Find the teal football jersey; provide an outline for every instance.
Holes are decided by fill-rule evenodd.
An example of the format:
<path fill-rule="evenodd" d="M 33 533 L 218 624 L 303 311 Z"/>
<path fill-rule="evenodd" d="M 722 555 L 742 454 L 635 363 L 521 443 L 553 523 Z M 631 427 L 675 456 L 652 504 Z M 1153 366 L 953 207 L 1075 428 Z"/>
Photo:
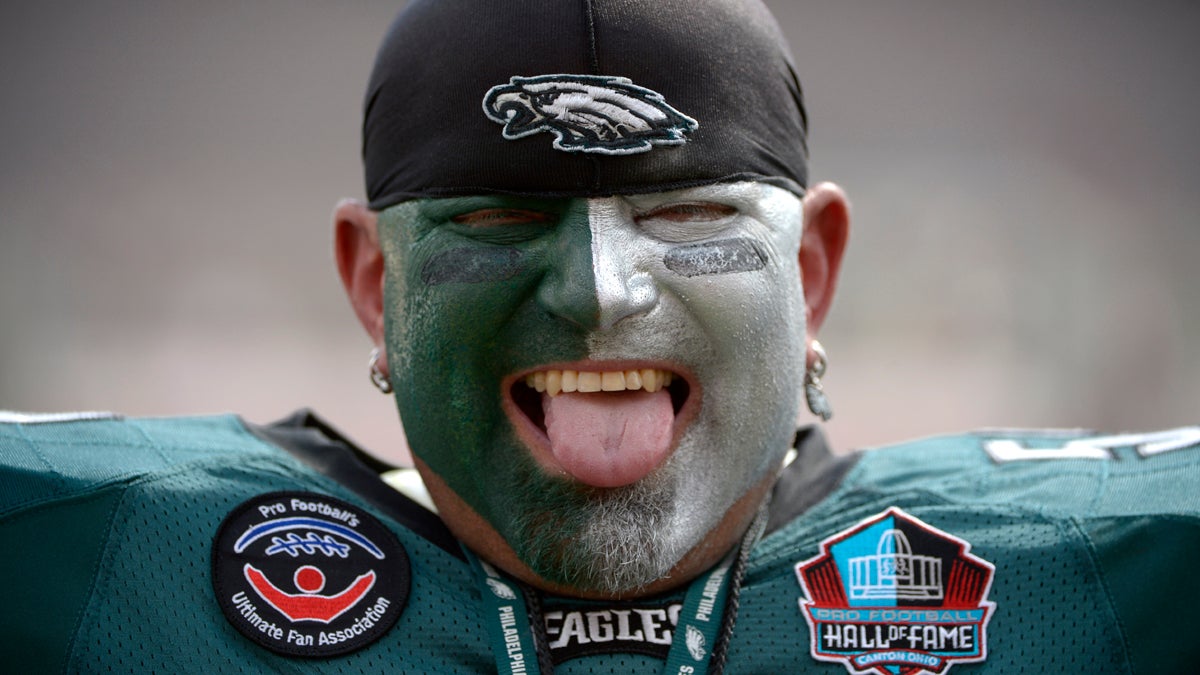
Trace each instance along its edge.
<path fill-rule="evenodd" d="M 1155 434 L 1112 436 L 1042 432 L 985 433 L 941 437 L 848 455 L 831 454 L 816 431 L 798 433 L 798 457 L 779 478 L 762 536 L 733 565 L 727 594 L 715 572 L 673 593 L 627 602 L 588 602 L 538 593 L 502 576 L 481 575 L 436 515 L 386 485 L 378 475 L 387 468 L 355 448 L 310 414 L 259 428 L 232 417 L 141 419 L 20 418 L 0 426 L 0 577 L 4 590 L 0 619 L 0 662 L 17 672 L 92 671 L 225 672 L 518 672 L 599 673 L 698 672 L 712 659 L 727 673 L 1120 672 L 1189 672 L 1196 669 L 1200 587 L 1191 570 L 1200 553 L 1200 429 L 1189 428 Z M 532 649 L 522 661 L 493 636 L 527 625 Z M 692 632 L 692 614 L 711 615 L 719 637 Z"/>

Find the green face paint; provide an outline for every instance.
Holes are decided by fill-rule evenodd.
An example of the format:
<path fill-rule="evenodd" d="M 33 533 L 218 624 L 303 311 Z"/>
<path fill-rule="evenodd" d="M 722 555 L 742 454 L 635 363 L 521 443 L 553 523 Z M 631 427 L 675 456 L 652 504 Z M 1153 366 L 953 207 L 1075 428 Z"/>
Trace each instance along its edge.
<path fill-rule="evenodd" d="M 457 494 L 511 541 L 514 513 L 506 506 L 518 474 L 538 474 L 527 448 L 519 441 L 502 408 L 506 376 L 549 363 L 573 362 L 585 357 L 584 327 L 551 315 L 538 302 L 539 293 L 559 294 L 558 302 L 574 306 L 581 316 L 595 313 L 595 293 L 591 289 L 591 256 L 585 200 L 538 200 L 501 197 L 474 197 L 405 202 L 380 214 L 380 236 L 386 260 L 386 340 L 396 400 L 411 447 Z M 550 221 L 475 227 L 455 221 L 464 214 L 519 209 L 549 214 Z"/>

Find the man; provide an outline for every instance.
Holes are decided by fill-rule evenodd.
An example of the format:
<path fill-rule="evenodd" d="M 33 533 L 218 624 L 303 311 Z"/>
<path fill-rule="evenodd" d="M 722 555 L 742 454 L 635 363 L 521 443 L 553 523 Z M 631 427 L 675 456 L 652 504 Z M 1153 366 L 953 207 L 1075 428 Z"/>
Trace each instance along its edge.
<path fill-rule="evenodd" d="M 387 34 L 367 90 L 363 145 L 369 203 L 345 201 L 335 211 L 336 261 L 352 305 L 375 345 L 371 380 L 395 397 L 421 478 L 386 470 L 308 413 L 264 429 L 230 418 L 155 420 L 15 416 L 0 432 L 5 461 L 0 533 L 8 548 L 0 571 L 11 586 L 0 630 L 6 661 L 34 669 L 207 671 L 219 668 L 429 672 L 880 672 L 1139 670 L 1189 669 L 1190 604 L 1199 598 L 1188 563 L 1200 550 L 1195 489 L 1200 433 L 1194 428 L 1136 436 L 1095 437 L 1036 432 L 948 437 L 863 455 L 833 456 L 813 427 L 795 428 L 802 409 L 829 416 L 821 384 L 826 357 L 814 337 L 831 304 L 849 224 L 846 200 L 832 185 L 807 186 L 804 108 L 789 56 L 772 19 L 757 2 L 482 2 L 413 2 Z"/>

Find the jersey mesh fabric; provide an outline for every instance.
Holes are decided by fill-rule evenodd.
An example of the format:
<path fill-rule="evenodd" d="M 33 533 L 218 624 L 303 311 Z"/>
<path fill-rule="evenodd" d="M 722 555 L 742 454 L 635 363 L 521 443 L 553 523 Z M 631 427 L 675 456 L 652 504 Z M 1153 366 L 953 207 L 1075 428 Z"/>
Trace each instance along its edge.
<path fill-rule="evenodd" d="M 637 654 L 614 654 L 610 655 L 582 657 L 569 660 L 555 666 L 554 675 L 627 675 L 631 673 L 660 673 L 664 663 L 661 659 Z"/>
<path fill-rule="evenodd" d="M 1200 492 L 1195 489 L 1200 461 L 1200 446 L 1143 458 L 1131 447 L 1115 447 L 1107 459 L 1023 461 L 996 466 L 982 448 L 985 437 L 970 435 L 928 439 L 912 445 L 867 452 L 838 490 L 788 526 L 764 540 L 754 551 L 742 595 L 744 608 L 731 646 L 728 672 L 834 672 L 839 666 L 816 662 L 810 654 L 809 630 L 796 604 L 803 594 L 792 567 L 816 555 L 821 541 L 893 506 L 970 543 L 972 553 L 997 566 L 989 599 L 998 604 L 987 630 L 987 657 L 985 663 L 954 666 L 965 672 L 1187 672 L 1200 662 L 1200 645 L 1187 636 L 1200 633 L 1200 620 L 1192 610 L 1200 600 L 1200 586 L 1187 566 L 1200 555 Z M 1068 440 L 1058 436 L 1017 436 L 1028 447 L 1052 447 Z"/>
<path fill-rule="evenodd" d="M 0 556 L 0 574 L 12 585 L 0 616 L 0 660 L 15 672 L 71 671 L 244 672 L 495 672 L 495 663 L 479 613 L 477 591 L 465 563 L 371 508 L 351 490 L 247 433 L 236 417 L 210 419 L 102 421 L 0 427 L 0 540 L 21 554 Z M 970 544 L 972 553 L 997 566 L 988 599 L 998 605 L 987 629 L 987 662 L 952 666 L 960 672 L 1190 672 L 1199 660 L 1199 589 L 1192 566 L 1200 556 L 1200 446 L 1142 458 L 1133 447 L 1113 447 L 1107 459 L 993 463 L 982 449 L 983 437 L 959 435 L 866 453 L 835 491 L 757 545 L 749 562 L 726 673 L 842 673 L 844 666 L 813 660 L 794 565 L 817 555 L 822 541 L 894 506 Z M 245 639 L 225 620 L 213 595 L 208 564 L 212 538 L 226 514 L 251 497 L 275 490 L 306 490 L 332 495 L 372 512 L 401 539 L 412 564 L 412 590 L 398 623 L 377 642 L 346 656 L 313 661 L 276 655 Z M 636 655 L 605 654 L 564 661 L 557 670 L 569 675 L 657 671 L 662 661 Z M 1021 438 L 1032 447 L 1063 442 L 1062 437 Z"/>
<path fill-rule="evenodd" d="M 966 512 L 951 505 L 922 503 L 918 497 L 898 500 L 908 513 L 970 541 L 987 541 L 987 546 L 971 548 L 973 553 L 989 561 L 999 559 L 1007 561 L 997 572 L 989 597 L 999 605 L 987 629 L 987 660 L 969 672 L 1126 672 L 1126 655 L 1103 589 L 1096 581 L 1086 546 L 1067 525 L 1028 522 L 1027 518 L 1001 512 Z M 828 530 L 806 532 L 789 557 L 781 549 L 769 565 L 760 559 L 752 562 L 754 571 L 743 591 L 743 603 L 753 603 L 756 611 L 742 614 L 731 650 L 728 673 L 773 672 L 821 672 L 834 664 L 818 664 L 810 655 L 809 631 L 797 605 L 802 593 L 791 566 L 816 554 L 820 539 L 841 530 L 898 503 L 895 499 L 867 503 L 865 509 L 849 509 L 849 517 L 828 519 Z"/>
<path fill-rule="evenodd" d="M 115 510 L 67 666 L 71 672 L 306 672 L 328 668 L 340 672 L 383 672 L 402 664 L 411 672 L 486 672 L 493 663 L 465 564 L 382 516 L 380 520 L 397 534 L 411 559 L 413 582 L 408 602 L 398 624 L 376 643 L 354 653 L 322 662 L 279 656 L 253 645 L 228 623 L 215 602 L 210 579 L 210 541 L 225 515 L 249 497 L 276 490 L 311 490 L 363 505 L 352 493 L 248 435 L 234 417 L 205 420 L 164 420 L 114 423 L 90 437 L 104 436 L 109 469 L 81 472 L 58 457 L 86 453 L 86 430 L 66 428 L 94 423 L 26 428 L 28 440 L 59 476 L 53 480 L 55 498 L 32 500 L 28 490 L 22 499 L 43 504 L 20 512 L 21 518 L 70 498 L 72 490 L 119 493 L 119 505 Z M 68 509 L 58 523 L 46 524 L 49 537 L 105 526 L 101 523 L 70 522 Z M 8 666 L 41 661 L 41 655 L 15 652 Z M 2 623 L 8 636 L 23 634 L 9 611 Z M 45 441 L 54 435 L 74 439 L 68 447 Z"/>

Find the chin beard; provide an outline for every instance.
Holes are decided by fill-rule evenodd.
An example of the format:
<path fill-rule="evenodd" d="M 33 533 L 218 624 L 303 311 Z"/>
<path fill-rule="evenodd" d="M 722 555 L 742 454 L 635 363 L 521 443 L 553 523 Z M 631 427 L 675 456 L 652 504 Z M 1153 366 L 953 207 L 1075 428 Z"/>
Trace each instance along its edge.
<path fill-rule="evenodd" d="M 507 506 L 507 513 L 516 514 L 508 540 L 524 563 L 544 579 L 582 591 L 616 596 L 633 593 L 666 576 L 692 546 L 677 530 L 675 497 L 678 487 L 666 472 L 658 472 L 633 484 L 616 488 L 597 488 L 546 477 L 534 466 L 524 466 L 519 469 L 520 477 Z"/>

